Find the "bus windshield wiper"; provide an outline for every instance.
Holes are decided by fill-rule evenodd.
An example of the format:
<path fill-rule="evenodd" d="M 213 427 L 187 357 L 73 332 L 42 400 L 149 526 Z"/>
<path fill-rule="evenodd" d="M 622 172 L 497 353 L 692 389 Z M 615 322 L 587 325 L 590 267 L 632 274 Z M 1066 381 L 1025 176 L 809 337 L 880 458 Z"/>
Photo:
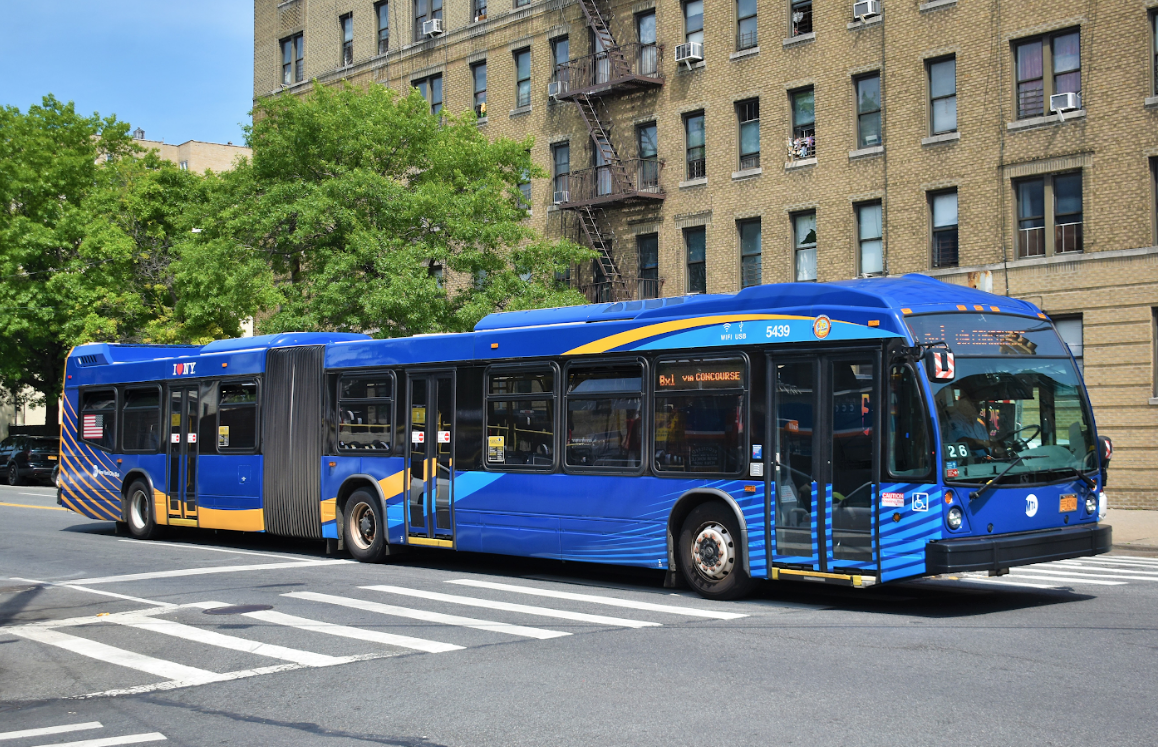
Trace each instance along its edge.
<path fill-rule="evenodd" d="M 978 498 L 989 488 L 999 481 L 1017 465 L 1025 460 L 1039 458 L 1044 458 L 1048 455 L 1020 455 L 1013 459 L 1010 463 L 1002 472 L 992 479 L 987 482 L 978 489 L 970 493 L 970 500 L 974 500 Z"/>
<path fill-rule="evenodd" d="M 1086 485 L 1088 489 L 1092 491 L 1096 489 L 1097 483 L 1075 467 L 1067 465 L 1058 469 L 1067 470 L 1071 472 Z"/>

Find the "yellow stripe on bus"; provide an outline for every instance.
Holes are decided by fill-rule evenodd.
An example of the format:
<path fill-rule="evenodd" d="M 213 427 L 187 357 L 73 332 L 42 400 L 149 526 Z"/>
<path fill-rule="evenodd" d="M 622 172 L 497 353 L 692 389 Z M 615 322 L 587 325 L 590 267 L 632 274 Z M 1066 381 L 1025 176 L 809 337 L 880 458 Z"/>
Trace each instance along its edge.
<path fill-rule="evenodd" d="M 615 334 L 583 345 L 565 352 L 564 355 L 576 355 L 602 353 L 627 344 L 665 333 L 722 323 L 731 322 L 769 320 L 810 320 L 814 317 L 790 315 L 752 314 L 733 314 L 690 318 L 663 322 Z"/>

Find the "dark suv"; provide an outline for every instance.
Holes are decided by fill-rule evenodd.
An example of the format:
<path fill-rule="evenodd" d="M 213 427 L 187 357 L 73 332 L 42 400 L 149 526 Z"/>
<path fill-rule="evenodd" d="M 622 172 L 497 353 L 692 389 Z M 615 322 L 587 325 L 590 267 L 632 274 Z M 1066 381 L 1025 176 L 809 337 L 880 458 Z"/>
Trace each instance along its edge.
<path fill-rule="evenodd" d="M 27 480 L 34 480 L 50 483 L 53 470 L 59 461 L 59 438 L 25 435 L 14 435 L 0 442 L 0 477 L 13 486 L 18 485 Z"/>

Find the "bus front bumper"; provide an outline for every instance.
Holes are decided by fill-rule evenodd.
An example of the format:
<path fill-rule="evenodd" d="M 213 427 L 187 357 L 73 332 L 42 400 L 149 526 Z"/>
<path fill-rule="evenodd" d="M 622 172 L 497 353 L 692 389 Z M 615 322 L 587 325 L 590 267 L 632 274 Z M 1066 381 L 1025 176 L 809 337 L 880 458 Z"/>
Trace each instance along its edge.
<path fill-rule="evenodd" d="M 931 542 L 926 547 L 926 568 L 929 575 L 970 571 L 997 571 L 1012 567 L 1105 553 L 1111 549 L 1112 539 L 1111 527 L 1093 524 L 1077 527 L 986 537 L 971 537 Z"/>

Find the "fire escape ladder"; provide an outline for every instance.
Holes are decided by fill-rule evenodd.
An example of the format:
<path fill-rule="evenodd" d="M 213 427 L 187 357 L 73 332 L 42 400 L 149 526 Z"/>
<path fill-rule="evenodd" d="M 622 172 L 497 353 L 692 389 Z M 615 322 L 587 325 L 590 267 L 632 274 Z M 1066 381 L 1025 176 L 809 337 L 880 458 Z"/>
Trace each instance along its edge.
<path fill-rule="evenodd" d="M 599 116 L 597 106 L 598 100 L 584 94 L 575 97 L 575 101 L 587 126 L 591 140 L 599 151 L 604 165 L 609 175 L 609 182 L 613 182 L 615 191 L 620 194 L 632 191 L 632 185 L 626 170 L 613 145 L 610 136 L 610 127 L 604 124 Z M 601 178 L 599 174 L 596 179 Z"/>
<path fill-rule="evenodd" d="M 620 291 L 623 281 L 613 257 L 612 252 L 614 235 L 610 230 L 606 230 L 601 226 L 606 225 L 604 210 L 585 205 L 577 211 L 579 216 L 582 229 L 589 243 L 597 252 L 597 260 L 604 279 L 611 285 L 614 293 Z"/>

